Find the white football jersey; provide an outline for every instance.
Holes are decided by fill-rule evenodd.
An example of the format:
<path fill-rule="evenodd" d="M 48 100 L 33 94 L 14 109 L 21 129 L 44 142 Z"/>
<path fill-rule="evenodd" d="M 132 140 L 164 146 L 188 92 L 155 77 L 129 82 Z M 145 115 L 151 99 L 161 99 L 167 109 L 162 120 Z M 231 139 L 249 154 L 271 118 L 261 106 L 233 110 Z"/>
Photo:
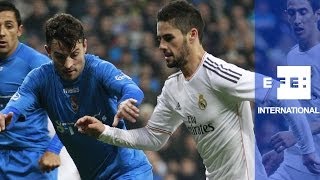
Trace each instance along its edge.
<path fill-rule="evenodd" d="M 202 63 L 198 68 L 196 72 L 190 80 L 186 80 L 181 72 L 179 72 L 169 77 L 164 86 L 161 94 L 158 98 L 158 104 L 148 124 L 148 128 L 168 133 L 172 133 L 183 122 L 196 141 L 197 148 L 203 160 L 207 170 L 207 177 L 211 179 L 254 180 L 254 148 L 255 138 L 254 140 L 252 113 L 249 100 L 254 100 L 254 86 L 255 78 L 254 73 L 250 72 L 228 63 L 211 55 L 206 53 L 202 59 Z"/>
<path fill-rule="evenodd" d="M 198 151 L 203 159 L 204 165 L 206 166 L 208 179 L 217 180 L 254 180 L 255 174 L 254 157 L 255 159 L 255 142 L 253 130 L 253 125 L 252 114 L 249 100 L 255 100 L 260 103 L 266 100 L 272 102 L 287 105 L 288 102 L 279 103 L 275 96 L 276 86 L 270 89 L 263 88 L 262 83 L 255 84 L 257 78 L 260 82 L 265 76 L 248 71 L 228 63 L 209 54 L 205 53 L 198 68 L 190 80 L 186 80 L 181 72 L 176 73 L 168 78 L 158 99 L 157 105 L 146 127 L 129 130 L 124 130 L 107 126 L 98 139 L 103 142 L 119 146 L 149 150 L 157 150 L 161 148 L 173 133 L 183 122 L 196 141 Z M 293 115 L 287 114 L 287 119 L 298 139 L 303 151 L 309 153 L 314 151 L 313 141 L 309 126 L 305 116 Z M 258 172 L 263 172 L 262 165 L 256 167 Z M 297 101 L 289 101 L 296 105 Z"/>
<path fill-rule="evenodd" d="M 298 45 L 294 46 L 288 54 L 287 57 L 287 64 L 291 66 L 311 66 L 311 92 L 312 100 L 301 100 L 301 105 L 305 107 L 316 107 L 320 110 L 320 87 L 319 83 L 320 79 L 320 65 L 319 61 L 320 57 L 320 44 L 316 45 L 309 50 L 304 52 L 301 52 Z M 293 146 L 285 151 L 284 162 L 287 165 L 304 172 L 309 173 L 311 172 L 303 165 L 301 154 L 301 151 L 297 145 Z M 313 137 L 317 154 L 320 156 L 320 134 L 316 134 L 318 135 L 313 135 Z M 312 122 L 316 122 L 320 121 L 320 114 L 314 113 L 316 114 L 306 114 L 309 121 Z"/>

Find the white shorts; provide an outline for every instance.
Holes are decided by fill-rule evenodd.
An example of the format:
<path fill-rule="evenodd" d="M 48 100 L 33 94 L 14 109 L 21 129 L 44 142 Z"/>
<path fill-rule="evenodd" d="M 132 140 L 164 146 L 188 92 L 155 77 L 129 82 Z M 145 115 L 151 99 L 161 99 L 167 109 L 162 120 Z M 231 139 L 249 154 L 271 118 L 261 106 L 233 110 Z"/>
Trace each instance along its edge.
<path fill-rule="evenodd" d="M 58 180 L 81 180 L 79 173 L 73 161 L 67 151 L 65 147 L 63 147 L 60 153 L 60 157 L 61 163 L 60 167 L 58 169 Z"/>

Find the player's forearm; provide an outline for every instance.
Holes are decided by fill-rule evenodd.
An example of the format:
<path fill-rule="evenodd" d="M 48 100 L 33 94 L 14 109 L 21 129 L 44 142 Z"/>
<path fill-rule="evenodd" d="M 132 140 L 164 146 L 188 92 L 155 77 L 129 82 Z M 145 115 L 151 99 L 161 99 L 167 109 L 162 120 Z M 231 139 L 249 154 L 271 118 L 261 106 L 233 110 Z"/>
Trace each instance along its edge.
<path fill-rule="evenodd" d="M 302 154 L 308 154 L 315 151 L 315 149 L 311 130 L 307 119 L 305 115 L 305 114 L 294 113 L 290 114 L 289 113 L 284 115 L 287 120 L 288 120 L 290 127 L 293 132 L 293 133 L 296 138 L 302 152 Z M 282 100 L 281 103 L 283 107 L 300 107 L 300 105 L 299 101 L 293 100 Z"/>
<path fill-rule="evenodd" d="M 121 98 L 118 102 L 118 104 L 119 104 L 124 101 L 130 98 L 132 98 L 136 100 L 137 100 L 137 105 L 140 105 L 144 97 L 144 95 L 141 89 L 137 86 L 133 84 L 128 84 L 124 86 L 122 90 L 123 93 Z"/>
<path fill-rule="evenodd" d="M 47 149 L 47 151 L 48 151 L 52 152 L 56 154 L 60 154 L 61 148 L 62 150 L 63 145 L 59 138 L 58 137 L 56 133 L 51 140 L 51 141 Z"/>
<path fill-rule="evenodd" d="M 296 138 L 302 154 L 308 154 L 315 151 L 315 149 L 312 135 L 311 130 L 306 117 L 305 114 L 293 113 L 286 113 L 288 114 L 283 114 L 285 118 L 289 123 L 290 127 L 293 132 L 293 133 Z M 300 101 L 296 100 L 278 100 L 277 95 L 277 88 L 275 88 L 280 86 L 278 81 L 273 81 L 273 85 L 271 89 L 266 93 L 262 90 L 255 94 L 260 98 L 259 101 L 260 103 L 264 103 L 263 105 L 269 104 L 273 106 L 284 107 L 282 108 L 295 107 L 301 107 Z M 263 79 L 263 76 L 260 76 L 260 79 Z"/>
<path fill-rule="evenodd" d="M 111 127 L 105 125 L 105 129 L 103 133 L 99 136 L 98 140 L 106 143 L 118 146 L 138 149 L 147 150 L 157 151 L 158 150 L 164 145 L 169 138 L 170 136 L 167 134 L 153 131 L 145 127 L 136 129 L 129 130 L 125 130 Z"/>

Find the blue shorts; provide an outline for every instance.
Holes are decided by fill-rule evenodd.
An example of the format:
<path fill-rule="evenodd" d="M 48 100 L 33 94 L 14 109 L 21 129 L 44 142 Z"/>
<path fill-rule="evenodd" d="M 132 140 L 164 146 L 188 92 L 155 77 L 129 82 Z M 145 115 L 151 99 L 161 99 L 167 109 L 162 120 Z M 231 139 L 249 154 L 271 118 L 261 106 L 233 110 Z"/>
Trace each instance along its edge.
<path fill-rule="evenodd" d="M 33 180 L 57 180 L 57 169 L 49 173 L 45 173 L 41 172 L 41 171 L 38 164 L 39 158 L 43 155 L 43 151 L 38 152 L 23 150 L 0 150 L 0 179 L 24 180 L 28 179 Z"/>
<path fill-rule="evenodd" d="M 120 173 L 116 173 L 111 176 L 106 179 L 113 180 L 153 180 L 153 175 L 152 168 L 149 164 L 145 164 L 137 168 L 135 168 L 130 171 Z M 103 177 L 103 173 L 99 175 L 95 178 L 98 180 L 103 180 L 107 178 L 105 177 Z"/>
<path fill-rule="evenodd" d="M 117 180 L 153 180 L 153 175 L 152 168 L 148 165 L 144 165 L 137 168 L 136 168 L 134 172 L 130 171 L 126 173 L 122 174 L 122 175 L 114 179 Z"/>
<path fill-rule="evenodd" d="M 112 164 L 104 164 L 107 165 L 106 168 L 95 177 L 95 180 L 106 180 L 104 179 L 113 180 L 153 180 L 153 176 L 152 167 L 145 154 L 140 150 L 131 149 L 123 148 L 119 148 L 119 152 L 116 156 Z"/>

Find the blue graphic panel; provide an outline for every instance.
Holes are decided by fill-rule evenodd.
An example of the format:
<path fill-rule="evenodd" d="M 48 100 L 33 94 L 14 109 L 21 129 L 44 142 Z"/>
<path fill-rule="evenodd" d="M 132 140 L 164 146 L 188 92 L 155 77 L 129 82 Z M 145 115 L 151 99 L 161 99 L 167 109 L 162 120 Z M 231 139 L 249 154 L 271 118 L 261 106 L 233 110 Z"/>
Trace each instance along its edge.
<path fill-rule="evenodd" d="M 320 179 L 320 175 L 317 176 L 318 166 L 311 164 L 304 165 L 303 158 L 306 158 L 310 152 L 313 156 L 312 162 L 317 163 L 319 155 L 319 137 L 316 124 L 320 123 L 320 113 L 318 108 L 320 104 L 319 98 L 320 92 L 320 43 L 320 33 L 318 27 L 320 17 L 318 14 L 320 1 L 316 0 L 255 0 L 255 71 L 266 76 L 256 76 L 256 103 L 254 108 L 255 116 L 255 130 L 257 146 L 256 155 L 256 180 L 262 180 L 267 178 L 272 179 Z M 264 95 L 266 95 L 265 99 L 261 100 Z M 266 175 L 262 172 L 266 169 Z M 262 161 L 264 166 L 260 166 Z M 260 153 L 263 157 L 260 159 Z"/>

